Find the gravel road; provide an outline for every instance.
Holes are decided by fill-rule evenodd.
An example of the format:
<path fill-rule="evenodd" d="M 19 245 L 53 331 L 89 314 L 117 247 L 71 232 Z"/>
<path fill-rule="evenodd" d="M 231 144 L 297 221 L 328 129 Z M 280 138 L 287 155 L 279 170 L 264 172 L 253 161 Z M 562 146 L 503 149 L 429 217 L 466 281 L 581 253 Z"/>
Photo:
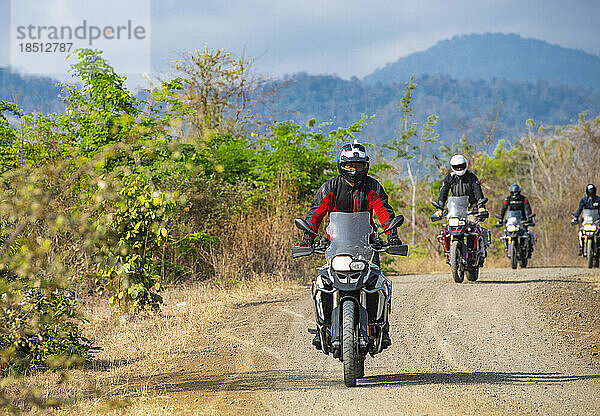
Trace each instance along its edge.
<path fill-rule="evenodd" d="M 393 277 L 394 291 L 391 319 L 392 347 L 374 358 L 369 357 L 366 362 L 365 378 L 360 380 L 356 388 L 344 388 L 341 362 L 315 350 L 310 344 L 311 337 L 306 328 L 314 326 L 308 290 L 282 298 L 242 305 L 236 310 L 237 325 L 232 325 L 222 334 L 222 341 L 237 351 L 229 369 L 204 379 L 214 391 L 221 412 L 287 415 L 306 414 L 346 415 L 351 414 L 565 414 L 600 414 L 600 367 L 594 357 L 578 355 L 556 326 L 551 323 L 538 305 L 537 290 L 543 286 L 581 281 L 591 274 L 587 270 L 575 268 L 539 268 L 522 270 L 482 270 L 479 282 L 458 284 L 452 282 L 449 273 Z M 564 305 L 555 305 L 560 311 Z"/>

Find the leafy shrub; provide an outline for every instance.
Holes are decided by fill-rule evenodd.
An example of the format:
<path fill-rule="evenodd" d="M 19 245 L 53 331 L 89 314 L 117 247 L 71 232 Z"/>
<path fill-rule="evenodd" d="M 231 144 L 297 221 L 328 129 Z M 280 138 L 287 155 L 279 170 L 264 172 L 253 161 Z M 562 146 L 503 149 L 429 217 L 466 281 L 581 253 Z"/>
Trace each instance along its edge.
<path fill-rule="evenodd" d="M 92 341 L 82 335 L 79 324 L 86 321 L 77 311 L 77 302 L 73 297 L 72 293 L 60 287 L 40 283 L 37 287 L 27 280 L 14 277 L 5 272 L 0 281 L 0 291 L 2 295 L 0 299 L 0 325 L 2 329 L 0 339 L 1 360 L 0 368 L 3 375 L 13 372 L 25 373 L 34 369 L 69 367 L 82 364 L 90 359 L 96 348 L 92 346 Z"/>
<path fill-rule="evenodd" d="M 101 249 L 105 259 L 99 264 L 99 275 L 101 280 L 106 280 L 106 287 L 113 294 L 109 300 L 111 305 L 117 304 L 123 309 L 131 309 L 135 310 L 146 307 L 157 309 L 162 300 L 158 292 L 161 288 L 161 275 L 164 275 L 164 261 L 160 249 L 165 245 L 168 235 L 166 224 L 167 216 L 176 203 L 167 198 L 164 193 L 151 189 L 143 175 L 134 173 L 123 178 L 120 194 L 124 197 L 117 205 L 117 210 L 108 215 L 112 219 L 107 236 Z"/>

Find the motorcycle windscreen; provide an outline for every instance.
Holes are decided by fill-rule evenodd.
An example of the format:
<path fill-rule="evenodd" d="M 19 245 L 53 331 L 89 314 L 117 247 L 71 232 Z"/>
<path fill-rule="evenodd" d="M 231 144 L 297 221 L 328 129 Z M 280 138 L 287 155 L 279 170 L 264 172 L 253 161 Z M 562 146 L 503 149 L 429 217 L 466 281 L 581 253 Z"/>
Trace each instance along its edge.
<path fill-rule="evenodd" d="M 506 224 L 509 225 L 519 225 L 521 222 L 521 211 L 512 210 L 508 210 L 506 216 L 507 214 Z"/>
<path fill-rule="evenodd" d="M 374 230 L 371 224 L 371 217 L 368 211 L 353 213 L 334 212 L 330 213 L 330 222 L 326 230 L 330 238 L 330 244 L 325 253 L 328 263 L 334 257 L 338 255 L 349 255 L 356 259 L 370 261 L 373 255 L 373 251 L 369 243 L 370 237 Z"/>
<path fill-rule="evenodd" d="M 449 218 L 455 218 L 466 219 L 468 211 L 469 201 L 469 196 L 451 196 L 453 197 L 448 197 L 447 204 L 448 213 L 447 216 Z"/>
<path fill-rule="evenodd" d="M 592 224 L 598 221 L 600 215 L 598 211 L 598 209 L 584 209 L 583 212 L 583 223 L 586 224 Z"/>

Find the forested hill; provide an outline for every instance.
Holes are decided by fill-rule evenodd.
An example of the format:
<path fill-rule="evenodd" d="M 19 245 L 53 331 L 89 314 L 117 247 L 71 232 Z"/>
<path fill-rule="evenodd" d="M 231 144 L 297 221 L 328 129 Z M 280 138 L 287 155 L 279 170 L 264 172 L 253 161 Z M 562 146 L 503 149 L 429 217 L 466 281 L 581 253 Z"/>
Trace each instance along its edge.
<path fill-rule="evenodd" d="M 437 43 L 427 50 L 411 54 L 385 66 L 363 78 L 369 84 L 399 82 L 406 80 L 411 74 L 444 74 L 459 80 L 468 79 L 479 79 L 490 80 L 498 78 L 527 82 L 542 80 L 557 82 L 561 84 L 588 87 L 600 94 L 600 56 L 589 54 L 579 50 L 564 48 L 539 40 L 522 38 L 518 35 L 498 34 L 487 33 L 458 36 Z"/>
<path fill-rule="evenodd" d="M 489 124 L 489 120 L 500 109 L 496 140 L 504 138 L 512 141 L 516 135 L 525 129 L 525 121 L 530 118 L 547 125 L 566 124 L 577 119 L 578 113 L 588 111 L 591 117 L 600 114 L 600 96 L 583 87 L 569 87 L 542 81 L 531 83 L 495 79 L 488 81 L 456 80 L 444 75 L 429 76 L 423 75 L 415 80 L 417 86 L 414 92 L 413 103 L 416 117 L 423 117 L 434 112 L 439 117 L 437 129 L 445 143 L 454 142 L 464 134 L 479 142 L 483 137 L 481 123 Z M 360 119 L 361 114 L 375 115 L 366 131 L 377 143 L 391 139 L 400 124 L 400 113 L 397 108 L 403 95 L 405 81 L 398 83 L 369 85 L 356 78 L 345 80 L 334 76 L 312 75 L 302 73 L 288 77 L 279 93 L 279 99 L 272 110 L 280 119 L 291 118 L 301 122 L 314 118 L 320 121 L 333 121 L 333 127 L 346 125 L 350 122 Z"/>
<path fill-rule="evenodd" d="M 314 117 L 318 121 L 332 121 L 332 127 L 345 126 L 360 119 L 362 114 L 375 115 L 365 133 L 379 142 L 387 141 L 394 136 L 401 118 L 397 107 L 403 94 L 403 89 L 411 74 L 416 74 L 417 87 L 414 92 L 415 115 L 422 117 L 434 113 L 439 117 L 438 131 L 445 142 L 454 142 L 464 134 L 479 142 L 483 136 L 482 122 L 489 125 L 489 120 L 500 109 L 496 140 L 504 138 L 512 140 L 523 130 L 525 121 L 530 118 L 547 125 L 571 123 L 584 110 L 592 116 L 600 115 L 600 57 L 588 54 L 581 51 L 554 46 L 542 41 L 522 38 L 517 35 L 486 34 L 460 36 L 439 42 L 428 50 L 410 55 L 374 72 L 362 80 L 355 78 L 345 80 L 334 76 L 297 74 L 284 77 L 276 102 L 258 109 L 262 113 L 273 116 L 279 120 L 291 118 L 302 123 Z M 26 111 L 59 112 L 64 109 L 55 80 L 48 78 L 28 77 L 0 68 L 0 98 L 17 103 Z"/>
<path fill-rule="evenodd" d="M 21 108 L 27 112 L 31 112 L 35 111 L 47 113 L 64 111 L 64 106 L 61 100 L 58 96 L 60 93 L 60 88 L 55 85 L 59 82 L 49 77 L 28 76 L 24 76 L 5 68 L 0 67 L 0 99 L 16 103 Z"/>

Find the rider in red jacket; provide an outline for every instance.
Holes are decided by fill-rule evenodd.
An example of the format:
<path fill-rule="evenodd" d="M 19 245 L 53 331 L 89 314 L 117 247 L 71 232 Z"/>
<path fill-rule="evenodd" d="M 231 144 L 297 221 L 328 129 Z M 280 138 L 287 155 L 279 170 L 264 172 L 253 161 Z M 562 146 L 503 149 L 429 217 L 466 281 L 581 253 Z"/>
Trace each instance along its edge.
<path fill-rule="evenodd" d="M 374 225 L 372 214 L 373 210 L 385 230 L 395 215 L 393 210 L 388 201 L 388 197 L 383 188 L 376 179 L 367 175 L 369 167 L 369 157 L 364 146 L 355 141 L 351 144 L 347 144 L 342 147 L 338 159 L 338 169 L 339 175 L 327 181 L 320 187 L 315 196 L 311 207 L 307 215 L 306 219 L 316 234 L 326 214 L 333 212 L 344 212 L 349 213 L 367 211 L 371 212 L 371 220 Z M 393 245 L 402 245 L 395 228 L 388 232 L 388 244 Z M 391 343 L 388 324 L 383 329 L 382 343 L 386 349 Z M 313 244 L 314 235 L 306 232 L 300 245 L 307 247 Z M 320 336 L 317 334 L 312 342 L 317 348 L 321 348 Z M 379 255 L 375 252 L 374 262 L 379 265 Z"/>

